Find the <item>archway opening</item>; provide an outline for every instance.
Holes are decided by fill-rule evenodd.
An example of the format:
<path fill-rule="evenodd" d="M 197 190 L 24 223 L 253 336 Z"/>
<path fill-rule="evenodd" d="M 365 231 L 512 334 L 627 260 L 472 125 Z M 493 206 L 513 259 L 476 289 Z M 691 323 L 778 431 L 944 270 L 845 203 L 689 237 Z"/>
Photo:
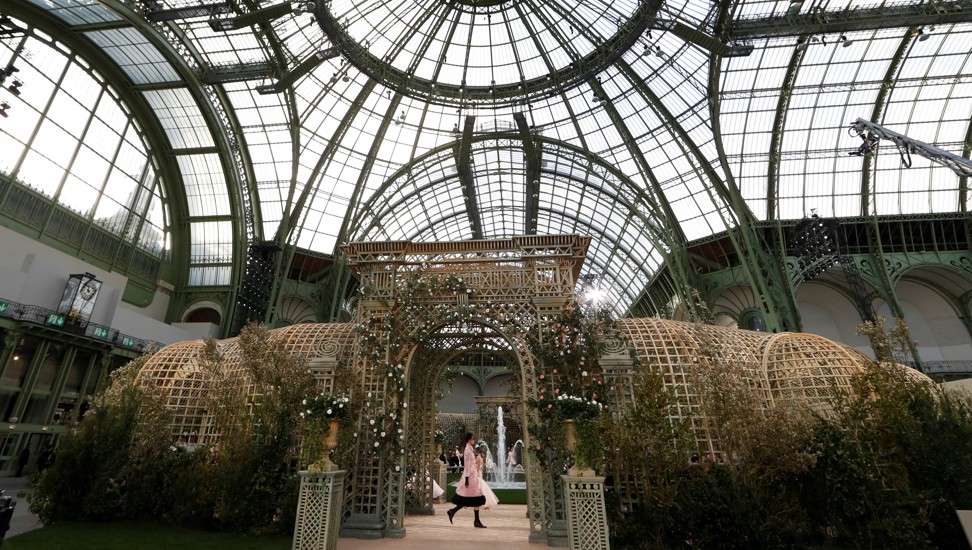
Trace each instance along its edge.
<path fill-rule="evenodd" d="M 518 355 L 516 341 L 487 320 L 469 319 L 444 323 L 417 345 L 409 366 L 408 387 L 408 400 L 411 405 L 406 426 L 407 435 L 405 505 L 406 514 L 424 515 L 433 513 L 434 485 L 438 484 L 448 494 L 446 470 L 458 471 L 456 461 L 450 462 L 447 455 L 454 451 L 461 451 L 461 438 L 469 430 L 483 444 L 486 480 L 494 482 L 507 474 L 505 428 L 509 425 L 521 448 L 526 444 L 527 435 L 522 427 L 526 414 L 523 393 L 522 363 Z M 457 395 L 447 397 L 450 388 L 459 388 Z M 498 383 L 501 378 L 513 382 L 505 385 Z M 440 410 L 439 403 L 447 404 L 448 410 Z M 530 490 L 529 484 L 524 484 L 526 491 Z M 520 473 L 524 474 L 521 459 Z M 502 419 L 502 430 L 498 423 Z"/>

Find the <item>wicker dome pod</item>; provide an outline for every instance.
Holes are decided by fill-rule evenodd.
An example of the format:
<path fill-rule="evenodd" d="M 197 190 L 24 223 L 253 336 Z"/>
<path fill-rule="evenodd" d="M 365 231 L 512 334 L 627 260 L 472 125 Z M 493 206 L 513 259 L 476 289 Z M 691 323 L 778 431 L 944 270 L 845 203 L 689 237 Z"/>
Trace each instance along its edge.
<path fill-rule="evenodd" d="M 827 412 L 831 408 L 830 399 L 838 393 L 851 391 L 851 378 L 862 371 L 870 359 L 852 348 L 817 335 L 804 333 L 788 333 L 772 334 L 649 318 L 619 320 L 620 329 L 628 338 L 643 368 L 656 370 L 673 393 L 678 404 L 671 409 L 672 417 L 689 421 L 702 452 L 718 453 L 718 443 L 706 424 L 702 408 L 702 397 L 693 385 L 693 365 L 697 363 L 703 368 L 716 362 L 736 370 L 762 399 L 764 406 L 791 405 L 806 406 L 818 412 Z M 892 365 L 903 370 L 908 378 L 923 383 L 933 383 L 924 374 L 903 365 Z M 626 399 L 625 392 L 620 392 L 619 397 Z M 626 404 L 620 404 L 619 409 L 624 410 Z"/>
<path fill-rule="evenodd" d="M 301 323 L 272 330 L 271 334 L 274 339 L 284 339 L 287 349 L 305 356 L 310 360 L 325 356 L 334 356 L 349 353 L 354 340 L 354 323 Z"/>
<path fill-rule="evenodd" d="M 933 386 L 937 384 L 930 377 L 916 369 L 900 363 L 882 363 L 882 366 L 888 369 L 899 372 L 909 382 L 917 384 L 925 384 Z"/>
<path fill-rule="evenodd" d="M 206 374 L 200 365 L 200 357 L 205 345 L 204 341 L 196 340 L 168 345 L 161 349 L 148 360 L 139 373 L 139 379 L 144 384 L 154 384 L 163 391 L 166 405 L 173 413 L 172 432 L 175 440 L 185 436 L 189 443 L 210 443 L 215 436 L 205 405 L 205 395 L 209 387 Z M 281 341 L 287 350 L 302 354 L 308 359 L 308 368 L 325 375 L 320 390 L 330 392 L 331 374 L 338 361 L 349 353 L 353 342 L 353 324 L 318 324 L 293 325 L 273 330 L 269 333 L 274 340 Z M 217 346 L 224 359 L 225 377 L 238 381 L 245 396 L 254 393 L 253 381 L 243 366 L 238 338 L 217 341 Z"/>
<path fill-rule="evenodd" d="M 194 434 L 204 439 L 206 431 L 206 419 L 205 396 L 208 386 L 205 374 L 199 366 L 199 358 L 206 344 L 200 340 L 175 343 L 164 347 L 149 358 L 138 374 L 139 381 L 145 385 L 153 384 L 159 388 L 163 394 L 166 406 L 171 410 L 173 415 L 171 427 L 174 438 L 184 437 L 187 441 Z"/>
<path fill-rule="evenodd" d="M 677 403 L 671 410 L 674 418 L 688 421 L 702 450 L 711 453 L 718 452 L 718 447 L 701 411 L 702 400 L 693 383 L 693 364 L 700 361 L 705 365 L 716 359 L 727 362 L 739 368 L 741 375 L 748 379 L 755 390 L 766 389 L 765 378 L 760 367 L 759 349 L 763 341 L 771 336 L 764 333 L 651 318 L 619 319 L 620 330 L 628 337 L 643 368 L 656 369 L 673 393 Z"/>
<path fill-rule="evenodd" d="M 693 383 L 693 365 L 700 364 L 703 369 L 716 363 L 730 367 L 739 373 L 767 407 L 778 405 L 802 405 L 822 413 L 830 410 L 829 399 L 839 391 L 851 391 L 851 376 L 862 371 L 869 358 L 852 348 L 817 335 L 802 333 L 773 334 L 650 318 L 618 319 L 619 327 L 630 343 L 643 368 L 656 370 L 673 393 L 677 404 L 670 409 L 672 417 L 688 421 L 703 452 L 719 453 L 719 446 L 704 417 L 701 396 Z M 173 412 L 172 434 L 177 438 L 185 434 L 199 433 L 199 443 L 210 441 L 204 395 L 207 388 L 206 377 L 198 363 L 204 344 L 201 340 L 166 345 L 143 366 L 139 376 L 143 383 L 153 382 L 167 394 L 166 404 Z M 286 349 L 303 354 L 322 391 L 333 391 L 333 373 L 338 364 L 350 361 L 356 335 L 354 323 L 327 324 L 315 323 L 285 326 L 271 331 L 271 338 L 282 342 Z M 238 380 L 245 395 L 251 395 L 254 390 L 250 377 L 243 367 L 238 338 L 218 342 L 228 377 Z M 627 384 L 622 380 L 615 380 L 619 388 L 616 410 L 626 410 L 631 393 L 620 388 Z M 931 383 L 928 378 L 914 369 L 898 365 L 908 377 L 923 383 Z"/>
<path fill-rule="evenodd" d="M 790 404 L 807 406 L 821 413 L 830 410 L 830 399 L 839 393 L 851 392 L 851 378 L 862 371 L 868 359 L 862 354 L 846 346 L 817 335 L 806 333 L 783 333 L 774 335 L 763 343 L 761 357 L 762 368 L 767 380 L 772 402 L 776 404 Z"/>

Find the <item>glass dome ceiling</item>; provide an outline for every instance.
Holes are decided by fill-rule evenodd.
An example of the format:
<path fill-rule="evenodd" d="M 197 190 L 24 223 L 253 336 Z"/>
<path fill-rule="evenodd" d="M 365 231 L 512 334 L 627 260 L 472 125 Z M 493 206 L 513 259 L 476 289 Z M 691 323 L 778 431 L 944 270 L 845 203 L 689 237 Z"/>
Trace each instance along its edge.
<path fill-rule="evenodd" d="M 273 241 L 331 255 L 343 241 L 377 239 L 449 240 L 576 232 L 594 237 L 583 279 L 596 279 L 619 315 L 625 313 L 665 265 L 683 260 L 686 245 L 741 226 L 798 219 L 813 209 L 822 216 L 845 217 L 942 214 L 968 212 L 967 180 L 924 158 L 905 171 L 893 145 L 865 157 L 847 154 L 861 143 L 847 133 L 848 124 L 860 117 L 968 159 L 972 134 L 971 8 L 955 3 L 939 9 L 907 2 L 678 1 L 552 2 L 529 0 L 228 2 L 173 0 L 9 0 L 1 10 L 16 28 L 57 37 L 52 45 L 103 72 L 146 134 L 165 192 L 169 225 L 188 227 L 188 284 L 231 284 L 249 241 Z M 22 139 L 0 153 L 4 173 L 16 177 L 20 153 L 40 146 Z M 0 66 L 19 60 L 17 33 L 0 24 Z M 27 103 L 41 113 L 43 100 L 25 95 L 4 98 L 13 113 Z M 0 136 L 8 144 L 15 130 L 3 123 Z"/>

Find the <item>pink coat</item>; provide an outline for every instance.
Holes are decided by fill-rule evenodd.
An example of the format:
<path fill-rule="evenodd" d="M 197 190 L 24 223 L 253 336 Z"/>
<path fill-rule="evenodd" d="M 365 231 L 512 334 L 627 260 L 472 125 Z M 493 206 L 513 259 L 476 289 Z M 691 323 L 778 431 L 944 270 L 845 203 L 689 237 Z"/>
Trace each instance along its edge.
<path fill-rule="evenodd" d="M 480 485 L 481 475 L 478 467 L 475 453 L 471 445 L 467 443 L 464 450 L 463 468 L 463 472 L 456 491 L 457 495 L 465 497 L 476 497 L 483 496 L 483 492 Z M 468 478 L 468 486 L 466 481 Z"/>

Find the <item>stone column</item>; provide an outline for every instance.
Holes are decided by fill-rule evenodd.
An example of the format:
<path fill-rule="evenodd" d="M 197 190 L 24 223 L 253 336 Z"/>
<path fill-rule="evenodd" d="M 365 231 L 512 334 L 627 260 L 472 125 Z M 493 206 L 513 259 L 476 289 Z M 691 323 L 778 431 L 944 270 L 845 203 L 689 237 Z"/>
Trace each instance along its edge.
<path fill-rule="evenodd" d="M 565 475 L 561 477 L 564 487 L 568 537 L 568 547 L 573 550 L 610 550 L 609 535 L 604 494 L 604 477 L 596 476 L 571 476 Z"/>
<path fill-rule="evenodd" d="M 340 526 L 344 491 L 344 482 L 346 471 L 340 470 L 328 472 L 298 472 L 301 479 L 292 550 L 335 550 Z"/>

